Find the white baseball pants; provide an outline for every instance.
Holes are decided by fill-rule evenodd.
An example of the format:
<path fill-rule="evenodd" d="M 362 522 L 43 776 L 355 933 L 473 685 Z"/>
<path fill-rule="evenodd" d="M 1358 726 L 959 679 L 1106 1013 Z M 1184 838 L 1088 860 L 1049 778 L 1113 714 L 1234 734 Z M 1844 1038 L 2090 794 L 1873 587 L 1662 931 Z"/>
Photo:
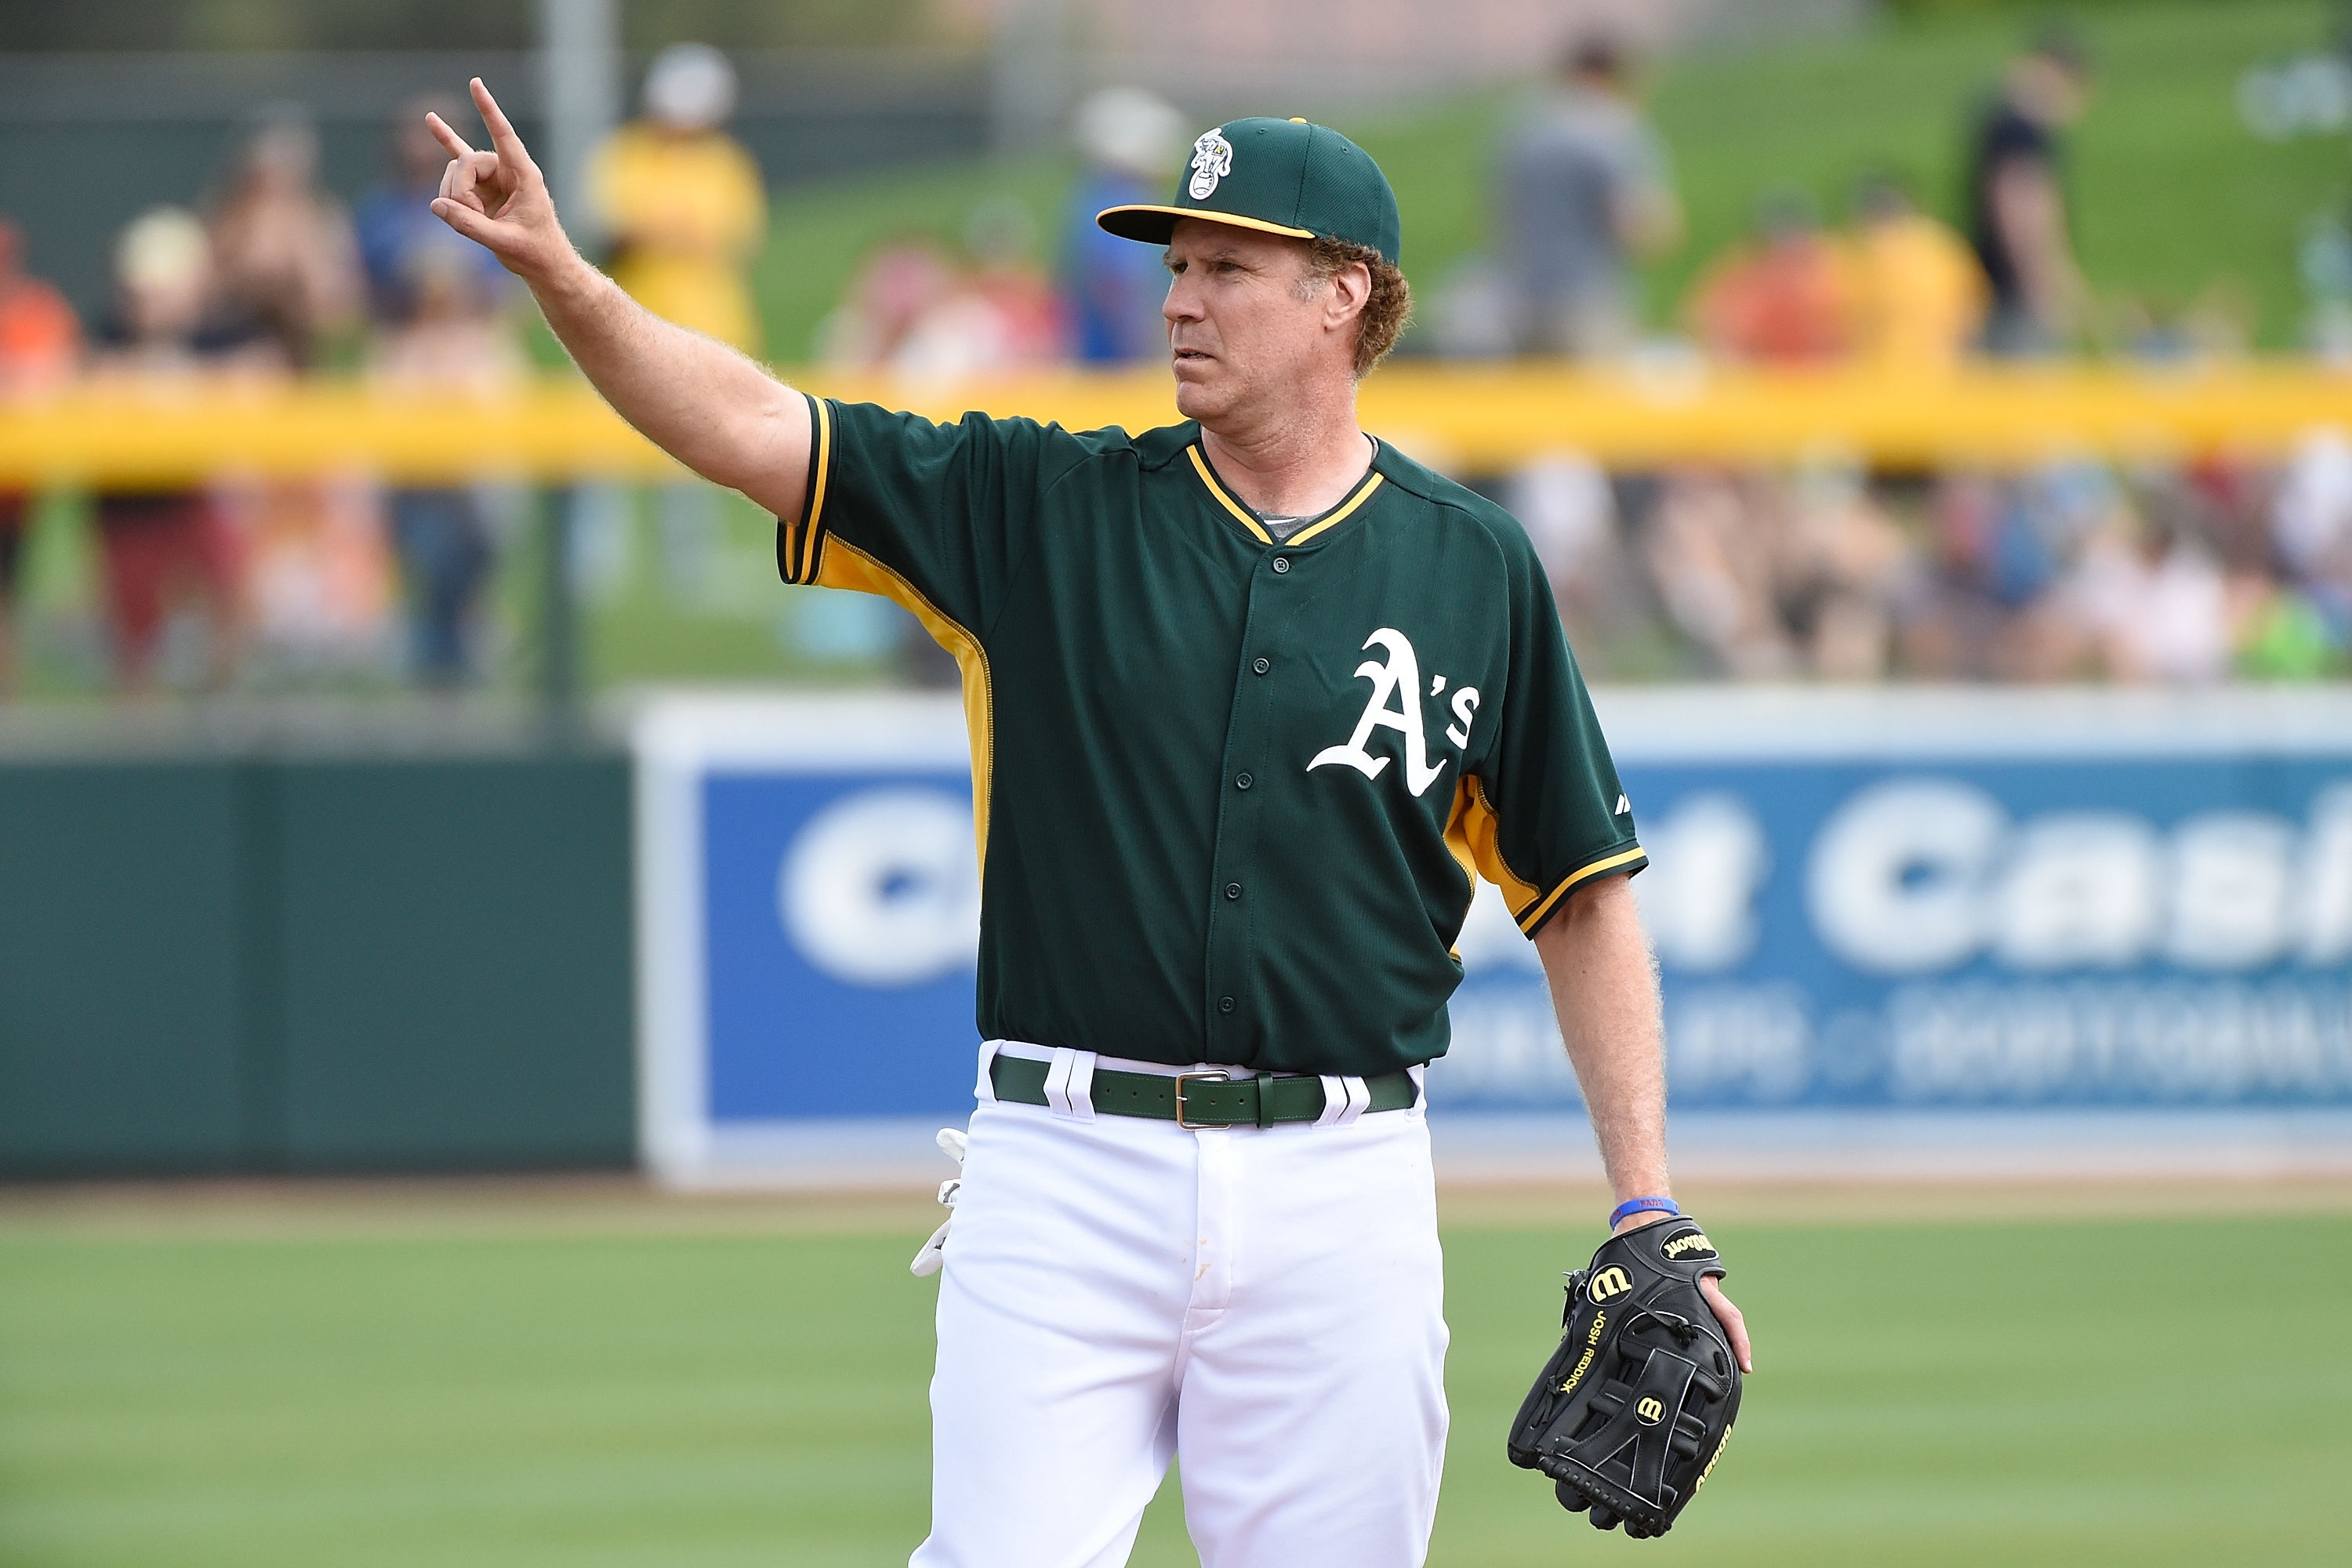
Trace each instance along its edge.
<path fill-rule="evenodd" d="M 1204 1568 L 1412 1568 L 1424 1561 L 1438 1491 L 1446 1427 L 1442 1274 L 1426 1125 L 1420 1109 L 1359 1115 L 1341 1123 L 1188 1131 L 1171 1122 L 1092 1113 L 1086 1086 L 1097 1058 L 993 1041 L 982 1054 L 980 1091 L 938 1300 L 933 1527 L 910 1568 L 1115 1568 L 1128 1561 L 1142 1511 L 1181 1452 L 1186 1522 Z M 994 1103 L 987 1069 L 999 1045 L 1012 1054 L 1057 1059 L 1055 1108 Z M 1102 1067 L 1172 1073 L 1174 1068 L 1100 1058 Z"/>

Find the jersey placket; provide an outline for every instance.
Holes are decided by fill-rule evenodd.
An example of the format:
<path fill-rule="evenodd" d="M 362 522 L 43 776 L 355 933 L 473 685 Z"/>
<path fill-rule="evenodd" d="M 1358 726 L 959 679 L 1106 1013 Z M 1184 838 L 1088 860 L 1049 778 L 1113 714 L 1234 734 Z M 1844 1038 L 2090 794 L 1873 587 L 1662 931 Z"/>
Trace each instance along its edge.
<path fill-rule="evenodd" d="M 1252 887 L 1253 851 L 1272 758 L 1267 717 L 1272 708 L 1272 683 L 1286 675 L 1267 628 L 1283 619 L 1284 600 L 1296 595 L 1301 561 L 1288 548 L 1277 546 L 1263 552 L 1251 575 L 1223 760 L 1207 919 L 1205 1060 L 1240 1063 L 1255 1049 L 1241 1043 L 1257 1038 L 1265 1020 L 1251 1016 L 1258 955 L 1249 938 L 1251 900 L 1264 890 Z"/>

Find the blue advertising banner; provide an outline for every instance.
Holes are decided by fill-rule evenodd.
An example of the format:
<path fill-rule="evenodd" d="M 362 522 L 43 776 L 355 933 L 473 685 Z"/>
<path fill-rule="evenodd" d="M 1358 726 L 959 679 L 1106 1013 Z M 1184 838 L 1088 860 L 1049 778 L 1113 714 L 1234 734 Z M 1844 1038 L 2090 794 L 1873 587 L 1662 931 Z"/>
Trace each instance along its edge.
<path fill-rule="evenodd" d="M 1601 708 L 1654 867 L 1635 881 L 1664 980 L 1671 1092 L 1678 1106 L 1849 1107 L 2352 1104 L 2352 705 L 2333 698 L 1717 691 L 1609 696 Z M 971 976 L 980 911 L 961 710 L 952 699 L 677 699 L 652 708 L 638 727 L 647 1154 L 667 1170 L 757 1159 L 773 1139 L 841 1120 L 959 1114 L 969 1106 L 975 1044 Z M 1458 943 L 1465 976 L 1454 1003 L 1454 1047 L 1429 1078 L 1433 1108 L 1556 1109 L 1577 1103 L 1535 952 L 1486 887 Z"/>
<path fill-rule="evenodd" d="M 709 1117 L 719 1124 L 822 1117 L 854 1117 L 956 1111 L 971 1104 L 975 1046 L 973 975 L 980 909 L 969 772 L 899 770 L 818 774 L 713 773 L 702 781 Z"/>
<path fill-rule="evenodd" d="M 2288 1103 L 2352 1100 L 2352 768 L 2344 760 L 2140 759 L 1874 764 L 1765 761 L 1623 769 L 1654 867 L 1636 883 L 1664 982 L 1671 1095 L 1682 1105 Z M 1480 923 L 1454 1010 L 1458 1041 L 1440 1092 L 1446 1102 L 1521 1105 L 1573 1100 L 1538 968 L 1515 930 Z"/>

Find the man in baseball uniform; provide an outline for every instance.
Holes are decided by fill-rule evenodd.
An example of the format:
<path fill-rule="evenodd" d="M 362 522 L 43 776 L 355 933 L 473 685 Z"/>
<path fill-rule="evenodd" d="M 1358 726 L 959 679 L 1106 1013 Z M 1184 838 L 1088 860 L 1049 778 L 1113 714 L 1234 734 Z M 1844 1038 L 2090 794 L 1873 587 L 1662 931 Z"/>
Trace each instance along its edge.
<path fill-rule="evenodd" d="M 1164 311 L 1182 423 L 1131 436 L 969 416 L 951 425 L 802 395 L 731 350 L 646 314 L 572 251 L 530 156 L 478 80 L 491 153 L 435 122 L 453 158 L 436 211 L 522 276 L 581 368 L 625 418 L 690 468 L 774 511 L 785 579 L 884 594 L 911 609 L 962 666 L 983 889 L 976 1112 L 939 1297 L 933 1530 L 912 1560 L 926 1568 L 1073 1568 L 1125 1562 L 1143 1509 L 1181 1452 L 1188 1526 L 1208 1568 L 1412 1565 L 1426 1552 L 1446 1436 L 1441 1282 L 1422 1075 L 1446 1048 L 1454 943 L 1480 874 L 1497 883 L 1543 961 L 1625 1226 L 1668 1213 L 1657 992 L 1626 879 L 1645 858 L 1533 549 L 1510 516 L 1359 428 L 1354 390 L 1403 324 L 1395 197 L 1373 161 L 1340 135 L 1301 121 L 1239 120 L 1202 135 L 1173 202 L 1103 213 L 1109 232 L 1163 247 L 1171 279 Z M 1738 1313 L 1708 1296 L 1745 1361 Z"/>

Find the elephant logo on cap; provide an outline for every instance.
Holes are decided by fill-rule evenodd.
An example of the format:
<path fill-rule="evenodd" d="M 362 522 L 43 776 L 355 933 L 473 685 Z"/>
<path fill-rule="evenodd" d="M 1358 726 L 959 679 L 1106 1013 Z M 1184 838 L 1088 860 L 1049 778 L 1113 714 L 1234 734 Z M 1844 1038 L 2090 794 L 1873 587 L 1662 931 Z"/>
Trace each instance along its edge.
<path fill-rule="evenodd" d="M 1213 193 L 1221 178 L 1231 174 L 1234 155 L 1234 147 L 1223 136 L 1220 126 L 1204 133 L 1196 141 L 1191 163 L 1192 173 L 1187 188 L 1191 198 L 1203 201 Z"/>

